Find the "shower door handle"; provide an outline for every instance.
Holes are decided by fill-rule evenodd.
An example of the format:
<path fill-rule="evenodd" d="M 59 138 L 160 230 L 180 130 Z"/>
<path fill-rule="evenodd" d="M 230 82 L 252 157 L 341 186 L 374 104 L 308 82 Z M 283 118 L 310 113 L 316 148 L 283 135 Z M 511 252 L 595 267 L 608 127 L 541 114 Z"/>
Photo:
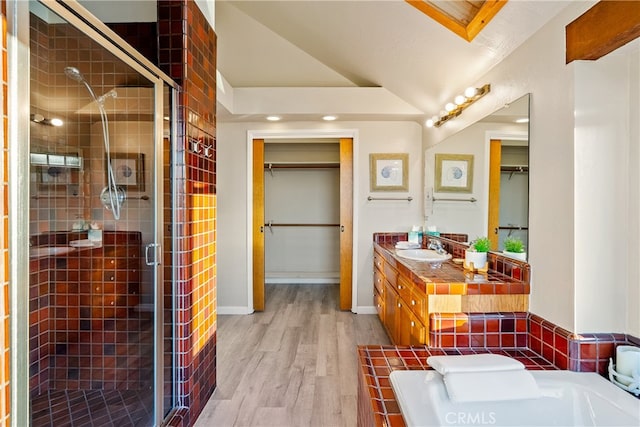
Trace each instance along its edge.
<path fill-rule="evenodd" d="M 161 246 L 160 244 L 156 243 L 151 243 L 145 246 L 145 261 L 146 265 L 150 266 L 155 265 L 160 265 L 160 262 L 156 260 L 158 259 L 157 254 L 158 250 Z M 153 249 L 153 254 L 151 258 L 150 256 L 150 250 Z"/>

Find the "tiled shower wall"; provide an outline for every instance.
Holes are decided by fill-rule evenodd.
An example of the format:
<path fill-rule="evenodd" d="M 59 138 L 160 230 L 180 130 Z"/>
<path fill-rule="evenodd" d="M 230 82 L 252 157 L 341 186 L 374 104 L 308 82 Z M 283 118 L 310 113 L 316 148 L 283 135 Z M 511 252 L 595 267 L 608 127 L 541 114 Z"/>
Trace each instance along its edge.
<path fill-rule="evenodd" d="M 153 369 L 153 336 L 151 313 L 138 310 L 141 267 L 141 241 L 139 232 L 108 232 L 104 234 L 102 246 L 94 249 L 79 249 L 64 256 L 35 258 L 30 259 L 30 290 L 29 295 L 30 317 L 30 393 L 41 394 L 51 389 L 64 390 L 146 390 L 150 388 Z M 57 233 L 38 236 L 38 245 L 64 245 L 70 240 L 86 238 L 86 233 Z"/>
<path fill-rule="evenodd" d="M 8 170 L 8 137 L 7 133 L 8 121 L 8 102 L 7 97 L 8 89 L 7 78 L 8 74 L 7 63 L 7 38 L 6 1 L 0 0 L 1 36 L 2 42 L 0 49 L 2 60 L 2 109 L 0 113 L 2 118 L 2 125 L 0 129 L 0 216 L 1 220 L 0 231 L 0 425 L 10 425 L 10 350 L 10 321 L 9 298 L 9 215 Z"/>
<path fill-rule="evenodd" d="M 178 182 L 177 199 L 174 222 L 178 237 L 176 250 L 179 260 L 177 275 L 176 344 L 178 376 L 178 405 L 182 407 L 169 423 L 174 426 L 192 425 L 216 387 L 216 174 L 215 111 L 216 87 L 216 35 L 195 2 L 186 0 L 166 0 L 158 3 L 158 49 L 159 67 L 182 87 L 177 100 L 178 130 L 174 137 L 179 155 L 174 162 L 174 179 Z"/>

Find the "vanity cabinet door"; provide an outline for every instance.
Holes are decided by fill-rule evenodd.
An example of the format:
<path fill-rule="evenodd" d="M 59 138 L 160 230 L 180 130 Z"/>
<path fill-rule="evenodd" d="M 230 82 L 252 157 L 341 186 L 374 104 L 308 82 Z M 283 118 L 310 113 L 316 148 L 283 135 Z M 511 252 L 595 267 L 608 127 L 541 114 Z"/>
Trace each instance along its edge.
<path fill-rule="evenodd" d="M 408 320 L 410 332 L 410 340 L 409 345 L 415 345 L 426 344 L 426 328 L 422 322 L 410 311 L 409 322 Z"/>
<path fill-rule="evenodd" d="M 422 323 L 426 324 L 427 322 L 426 309 L 427 305 L 426 300 L 426 296 L 423 292 L 416 288 L 413 288 L 411 294 L 409 303 L 412 311 L 418 318 Z"/>
<path fill-rule="evenodd" d="M 374 291 L 374 305 L 376 308 L 378 316 L 383 325 L 385 321 L 384 310 L 385 303 L 384 298 L 384 291 L 380 292 L 379 292 L 377 288 Z"/>
<path fill-rule="evenodd" d="M 397 305 L 398 317 L 398 323 L 397 327 L 398 331 L 397 336 L 397 340 L 394 340 L 394 344 L 399 345 L 420 345 L 425 344 L 425 335 L 426 329 L 424 325 L 412 311 L 408 305 L 400 299 Z"/>
<path fill-rule="evenodd" d="M 385 277 L 384 276 L 382 272 L 377 269 L 374 269 L 374 284 L 375 292 L 376 290 L 379 294 L 383 294 L 384 284 Z"/>
<path fill-rule="evenodd" d="M 383 323 L 392 342 L 397 343 L 398 334 L 397 330 L 398 326 L 398 313 L 399 313 L 397 305 L 399 301 L 391 285 L 387 282 L 385 282 L 384 297 L 384 321 Z"/>

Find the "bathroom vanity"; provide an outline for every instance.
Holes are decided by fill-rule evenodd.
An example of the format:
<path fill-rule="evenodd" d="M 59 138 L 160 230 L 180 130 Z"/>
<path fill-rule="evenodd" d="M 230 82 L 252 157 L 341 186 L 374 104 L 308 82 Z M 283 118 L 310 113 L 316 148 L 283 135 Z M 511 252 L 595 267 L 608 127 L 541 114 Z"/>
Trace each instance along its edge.
<path fill-rule="evenodd" d="M 528 306 L 530 267 L 527 263 L 495 253 L 490 253 L 488 258 L 489 270 L 485 273 L 474 273 L 465 271 L 462 265 L 454 263 L 455 258 L 463 258 L 466 245 L 456 240 L 461 240 L 460 235 L 445 235 L 438 237 L 446 251 L 453 255 L 453 260 L 449 260 L 434 269 L 430 263 L 399 257 L 396 252 L 396 243 L 407 239 L 407 233 L 375 233 L 374 238 L 373 271 L 374 285 L 374 303 L 380 319 L 393 343 L 397 345 L 407 345 L 430 344 L 431 339 L 444 326 L 449 326 L 439 318 L 444 313 L 528 312 Z M 422 246 L 426 247 L 430 236 L 426 236 Z"/>

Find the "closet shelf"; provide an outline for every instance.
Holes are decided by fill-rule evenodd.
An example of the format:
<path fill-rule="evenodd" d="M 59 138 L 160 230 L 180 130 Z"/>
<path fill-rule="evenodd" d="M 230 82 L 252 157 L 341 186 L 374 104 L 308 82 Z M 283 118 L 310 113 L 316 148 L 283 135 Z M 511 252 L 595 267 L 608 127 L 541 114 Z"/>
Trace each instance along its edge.
<path fill-rule="evenodd" d="M 263 225 L 269 227 L 337 227 L 341 225 L 337 223 L 274 223 L 270 222 Z"/>

